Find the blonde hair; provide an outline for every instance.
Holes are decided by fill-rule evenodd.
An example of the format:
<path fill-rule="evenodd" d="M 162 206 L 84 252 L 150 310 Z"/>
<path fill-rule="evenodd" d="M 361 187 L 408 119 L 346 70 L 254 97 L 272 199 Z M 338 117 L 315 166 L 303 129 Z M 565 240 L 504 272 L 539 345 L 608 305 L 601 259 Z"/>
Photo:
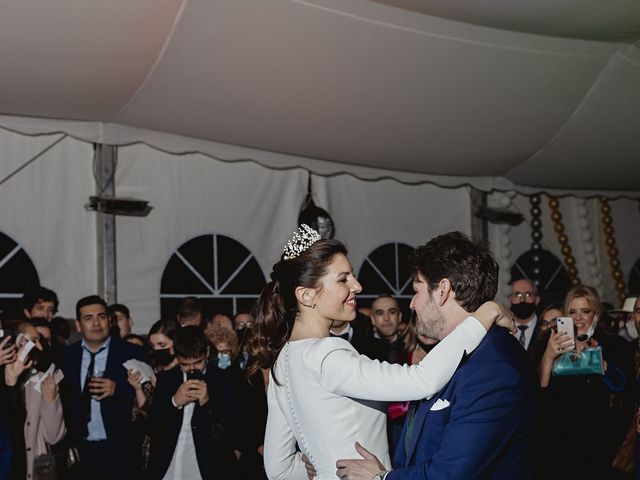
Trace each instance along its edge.
<path fill-rule="evenodd" d="M 599 295 L 593 287 L 586 285 L 580 285 L 570 289 L 566 295 L 563 307 L 564 313 L 568 314 L 569 305 L 571 301 L 577 298 L 585 298 L 590 307 L 598 317 L 602 314 L 603 309 Z"/>
<path fill-rule="evenodd" d="M 231 351 L 231 357 L 233 358 L 239 353 L 239 344 L 237 336 L 235 332 L 225 327 L 218 326 L 216 327 L 208 327 L 204 332 L 208 340 L 214 347 L 218 344 L 223 342 L 228 344 Z"/>

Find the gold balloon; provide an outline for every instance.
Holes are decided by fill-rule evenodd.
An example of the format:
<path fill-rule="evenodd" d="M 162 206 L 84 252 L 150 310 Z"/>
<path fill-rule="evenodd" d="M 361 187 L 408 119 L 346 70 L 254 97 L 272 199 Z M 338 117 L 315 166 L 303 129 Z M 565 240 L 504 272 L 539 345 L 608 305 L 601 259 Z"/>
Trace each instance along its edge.
<path fill-rule="evenodd" d="M 572 256 L 567 256 L 565 259 L 565 264 L 568 266 L 574 266 L 576 262 L 575 258 Z"/>
<path fill-rule="evenodd" d="M 562 218 L 561 212 L 555 211 L 551 213 L 551 218 L 553 222 L 559 222 Z"/>
<path fill-rule="evenodd" d="M 611 267 L 616 268 L 616 269 L 620 266 L 620 262 L 618 258 L 611 258 L 610 263 Z"/>
<path fill-rule="evenodd" d="M 622 277 L 623 279 L 623 273 L 619 270 L 614 270 L 612 273 L 612 275 L 615 280 L 620 280 Z"/>
<path fill-rule="evenodd" d="M 558 236 L 558 242 L 562 245 L 567 245 L 568 243 L 568 237 L 566 234 L 562 233 Z"/>
<path fill-rule="evenodd" d="M 616 283 L 616 289 L 621 292 L 624 291 L 625 287 L 625 286 L 624 282 L 620 281 Z"/>
<path fill-rule="evenodd" d="M 568 245 L 564 244 L 561 248 L 561 253 L 566 257 L 571 255 L 572 251 L 571 247 Z"/>
<path fill-rule="evenodd" d="M 611 236 L 614 232 L 614 231 L 613 227 L 609 225 L 604 228 L 604 232 L 606 235 L 607 236 Z"/>
<path fill-rule="evenodd" d="M 607 226 L 610 226 L 612 223 L 612 218 L 609 216 L 604 216 L 602 219 L 603 224 Z"/>
<path fill-rule="evenodd" d="M 611 213 L 611 209 L 610 205 L 604 203 L 601 205 L 601 209 L 602 213 L 606 214 L 610 214 Z"/>
<path fill-rule="evenodd" d="M 613 247 L 608 248 L 608 255 L 611 257 L 618 257 L 619 253 L 619 251 L 616 246 L 611 246 Z"/>
<path fill-rule="evenodd" d="M 549 200 L 549 204 L 550 208 L 555 210 L 556 209 L 559 207 L 559 200 L 555 198 L 551 197 Z"/>
<path fill-rule="evenodd" d="M 616 243 L 615 239 L 612 237 L 607 237 L 605 241 L 606 245 L 609 247 L 614 247 Z"/>

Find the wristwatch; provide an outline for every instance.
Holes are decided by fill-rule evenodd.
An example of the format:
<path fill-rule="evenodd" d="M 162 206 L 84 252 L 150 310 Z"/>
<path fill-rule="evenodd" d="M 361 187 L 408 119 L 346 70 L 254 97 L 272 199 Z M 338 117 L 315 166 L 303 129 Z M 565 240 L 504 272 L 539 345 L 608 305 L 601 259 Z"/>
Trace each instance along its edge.
<path fill-rule="evenodd" d="M 384 480 L 386 476 L 386 474 L 390 472 L 390 470 L 385 470 L 376 474 L 372 479 L 373 480 Z"/>

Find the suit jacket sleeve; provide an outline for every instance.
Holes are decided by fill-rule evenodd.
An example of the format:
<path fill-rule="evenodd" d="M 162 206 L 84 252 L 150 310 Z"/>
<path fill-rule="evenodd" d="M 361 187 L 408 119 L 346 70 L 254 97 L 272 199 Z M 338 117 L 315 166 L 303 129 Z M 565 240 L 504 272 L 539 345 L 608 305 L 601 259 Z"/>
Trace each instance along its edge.
<path fill-rule="evenodd" d="M 450 417 L 445 426 L 440 447 L 429 462 L 410 467 L 397 469 L 387 474 L 387 480 L 439 480 L 455 478 L 484 478 L 498 454 L 520 426 L 521 405 L 528 403 L 524 399 L 532 394 L 525 387 L 520 373 L 512 366 L 500 361 L 490 363 L 485 362 L 477 368 L 466 371 L 457 389 L 457 397 L 450 413 Z M 429 413 L 437 415 L 438 411 Z"/>
<path fill-rule="evenodd" d="M 397 401 L 416 400 L 436 394 L 447 384 L 455 372 L 464 354 L 473 351 L 484 337 L 487 332 L 480 322 L 472 317 L 468 317 L 450 334 L 436 345 L 433 349 L 419 364 L 409 366 L 376 361 L 359 355 L 349 343 L 339 338 L 327 338 L 312 345 L 305 359 L 311 369 L 316 369 L 319 383 L 331 392 L 348 397 L 378 401 Z"/>
<path fill-rule="evenodd" d="M 129 359 L 135 359 L 144 361 L 142 348 L 119 341 L 112 340 L 112 346 L 114 350 L 113 354 L 116 359 L 113 366 L 113 371 L 104 374 L 116 383 L 116 387 L 113 398 L 116 402 L 120 403 L 127 408 L 133 409 L 133 403 L 135 395 L 135 391 L 129 383 L 127 379 L 127 372 L 122 364 Z M 107 368 L 111 367 L 111 363 L 107 363 Z"/>

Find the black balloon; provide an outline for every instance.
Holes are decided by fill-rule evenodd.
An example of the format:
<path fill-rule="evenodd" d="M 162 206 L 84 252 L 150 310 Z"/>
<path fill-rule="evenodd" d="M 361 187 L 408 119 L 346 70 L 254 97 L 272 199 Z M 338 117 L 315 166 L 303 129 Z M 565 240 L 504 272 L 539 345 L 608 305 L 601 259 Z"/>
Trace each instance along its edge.
<path fill-rule="evenodd" d="M 323 239 L 329 239 L 334 238 L 335 232 L 334 223 L 328 212 L 320 207 L 317 206 L 313 200 L 311 191 L 309 192 L 306 198 L 298 218 L 298 225 L 303 223 L 316 230 Z"/>

